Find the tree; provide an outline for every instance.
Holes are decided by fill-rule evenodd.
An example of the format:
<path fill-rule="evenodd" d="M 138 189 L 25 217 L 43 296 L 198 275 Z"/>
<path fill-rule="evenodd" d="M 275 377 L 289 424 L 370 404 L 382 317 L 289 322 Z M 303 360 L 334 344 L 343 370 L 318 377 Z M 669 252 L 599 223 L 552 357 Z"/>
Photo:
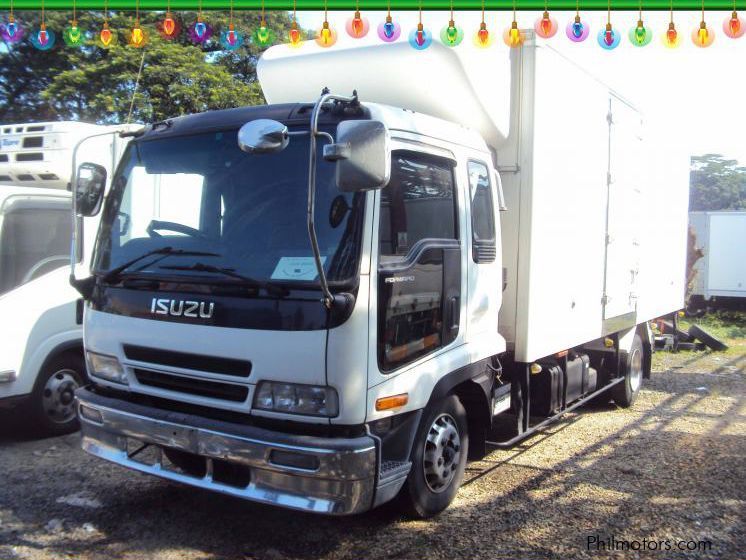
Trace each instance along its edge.
<path fill-rule="evenodd" d="M 219 43 L 219 31 L 228 27 L 228 14 L 207 11 L 203 18 L 216 30 L 210 42 L 204 47 L 193 45 L 184 32 L 174 41 L 165 40 L 156 32 L 155 23 L 164 17 L 163 13 L 147 12 L 141 13 L 141 25 L 148 34 L 148 44 L 141 50 L 126 45 L 127 32 L 135 22 L 131 14 L 113 13 L 109 19 L 110 29 L 117 31 L 118 43 L 106 49 L 96 46 L 94 40 L 103 23 L 103 13 L 86 12 L 79 15 L 78 25 L 88 31 L 86 45 L 80 48 L 67 47 L 62 40 L 62 30 L 69 25 L 70 13 L 47 12 L 46 25 L 57 33 L 57 45 L 49 52 L 36 51 L 27 41 L 0 50 L 0 122 L 18 122 L 67 119 L 100 122 L 125 122 L 132 108 L 131 120 L 151 122 L 175 116 L 208 110 L 263 103 L 263 98 L 256 76 L 256 64 L 263 49 L 251 41 L 250 35 L 259 24 L 260 16 L 257 12 L 235 12 L 234 28 L 244 34 L 245 43 L 233 52 L 223 51 Z M 286 12 L 271 12 L 266 15 L 267 25 L 279 40 L 286 37 L 292 21 Z M 39 26 L 39 13 L 21 11 L 18 15 L 28 33 Z M 183 28 L 196 21 L 196 12 L 180 13 Z"/>
<path fill-rule="evenodd" d="M 737 160 L 729 160 L 718 154 L 707 154 L 700 156 L 695 156 L 691 158 L 689 211 L 746 210 L 746 167 L 738 166 Z"/>

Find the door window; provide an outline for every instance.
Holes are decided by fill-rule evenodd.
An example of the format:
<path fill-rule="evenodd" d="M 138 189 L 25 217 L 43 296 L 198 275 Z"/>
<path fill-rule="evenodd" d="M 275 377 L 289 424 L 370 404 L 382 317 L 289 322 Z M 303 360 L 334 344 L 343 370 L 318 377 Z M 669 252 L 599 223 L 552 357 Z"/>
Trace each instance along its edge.
<path fill-rule="evenodd" d="M 457 239 L 456 212 L 453 173 L 451 162 L 445 159 L 407 152 L 395 152 L 392 157 L 392 173 L 389 185 L 381 191 L 380 252 L 381 257 L 405 257 L 413 246 L 423 239 Z"/>

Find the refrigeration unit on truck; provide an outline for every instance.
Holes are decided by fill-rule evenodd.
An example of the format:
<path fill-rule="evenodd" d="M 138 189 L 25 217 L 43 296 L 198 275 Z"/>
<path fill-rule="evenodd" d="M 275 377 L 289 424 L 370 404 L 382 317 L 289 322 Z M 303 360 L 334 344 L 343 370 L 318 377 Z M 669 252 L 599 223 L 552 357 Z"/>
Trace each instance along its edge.
<path fill-rule="evenodd" d="M 645 137 L 638 112 L 629 103 L 550 48 L 529 41 L 502 59 L 493 52 L 474 62 L 494 83 L 475 83 L 467 62 L 440 44 L 420 53 L 405 43 L 334 50 L 270 48 L 257 68 L 268 105 L 210 112 L 153 123 L 131 141 L 106 198 L 91 276 L 74 279 L 85 299 L 85 349 L 91 385 L 77 391 L 83 450 L 102 459 L 167 479 L 263 503 L 328 514 L 360 513 L 397 497 L 411 514 L 425 517 L 441 511 L 455 498 L 468 457 L 480 457 L 490 445 L 508 446 L 592 398 L 604 396 L 630 407 L 650 370 L 651 336 L 646 321 L 683 306 L 688 174 L 688 159 L 673 160 Z M 80 182 L 81 195 L 97 206 L 102 175 Z M 670 242 L 665 256 L 657 251 L 661 234 Z"/>
<path fill-rule="evenodd" d="M 696 273 L 689 306 L 695 309 L 702 306 L 746 306 L 746 211 L 709 211 L 705 212 L 690 212 L 689 221 L 696 235 L 695 246 L 702 250 L 703 256 L 695 264 Z"/>
<path fill-rule="evenodd" d="M 69 285 L 70 242 L 73 226 L 71 218 L 71 196 L 68 191 L 73 165 L 72 157 L 75 147 L 84 138 L 111 130 L 107 127 L 75 122 L 0 125 L 0 315 L 5 318 L 0 328 L 0 409 L 22 407 L 25 423 L 47 434 L 65 433 L 78 426 L 74 404 L 74 390 L 84 384 L 86 374 L 83 355 L 83 332 L 78 309 L 79 293 Z M 121 141 L 110 135 L 86 141 L 80 145 L 80 156 L 112 168 L 115 148 Z M 80 220 L 79 246 L 75 252 L 83 258 L 82 244 L 89 249 L 94 238 L 98 218 Z M 82 241 L 84 232 L 90 243 Z"/>

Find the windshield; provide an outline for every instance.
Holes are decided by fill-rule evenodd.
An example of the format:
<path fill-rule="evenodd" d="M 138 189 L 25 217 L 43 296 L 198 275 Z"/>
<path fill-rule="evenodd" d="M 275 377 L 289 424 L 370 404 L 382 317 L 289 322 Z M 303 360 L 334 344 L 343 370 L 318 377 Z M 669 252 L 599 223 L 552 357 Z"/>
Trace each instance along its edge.
<path fill-rule="evenodd" d="M 225 282 L 245 277 L 264 282 L 319 282 L 306 226 L 309 136 L 294 136 L 282 152 L 250 156 L 237 146 L 237 130 L 131 143 L 124 155 L 105 208 L 95 263 L 97 272 L 106 273 L 126 265 L 120 274 L 141 274 L 151 276 L 186 276 Z M 324 161 L 321 155 L 323 142 L 319 142 L 315 219 L 322 262 L 330 283 L 346 282 L 355 277 L 358 269 L 363 196 L 339 193 L 334 178 L 334 164 Z M 152 256 L 139 259 L 150 251 Z"/>

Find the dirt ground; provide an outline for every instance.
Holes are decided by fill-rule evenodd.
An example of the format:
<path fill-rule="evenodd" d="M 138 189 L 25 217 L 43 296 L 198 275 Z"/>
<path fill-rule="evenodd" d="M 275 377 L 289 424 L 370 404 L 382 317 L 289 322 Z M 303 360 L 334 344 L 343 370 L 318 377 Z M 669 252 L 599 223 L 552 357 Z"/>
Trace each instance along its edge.
<path fill-rule="evenodd" d="M 421 522 L 404 519 L 390 506 L 353 518 L 325 518 L 262 506 L 164 482 L 90 458 L 79 449 L 77 434 L 55 439 L 30 440 L 18 435 L 18 418 L 0 417 L 0 559 L 111 559 L 275 559 L 536 558 L 692 558 L 737 559 L 746 555 L 746 341 L 740 338 L 727 353 L 691 352 L 655 355 L 655 371 L 632 408 L 623 411 L 611 404 L 588 407 L 509 451 L 494 451 L 482 461 L 468 464 L 467 479 L 454 504 L 436 519 Z"/>

